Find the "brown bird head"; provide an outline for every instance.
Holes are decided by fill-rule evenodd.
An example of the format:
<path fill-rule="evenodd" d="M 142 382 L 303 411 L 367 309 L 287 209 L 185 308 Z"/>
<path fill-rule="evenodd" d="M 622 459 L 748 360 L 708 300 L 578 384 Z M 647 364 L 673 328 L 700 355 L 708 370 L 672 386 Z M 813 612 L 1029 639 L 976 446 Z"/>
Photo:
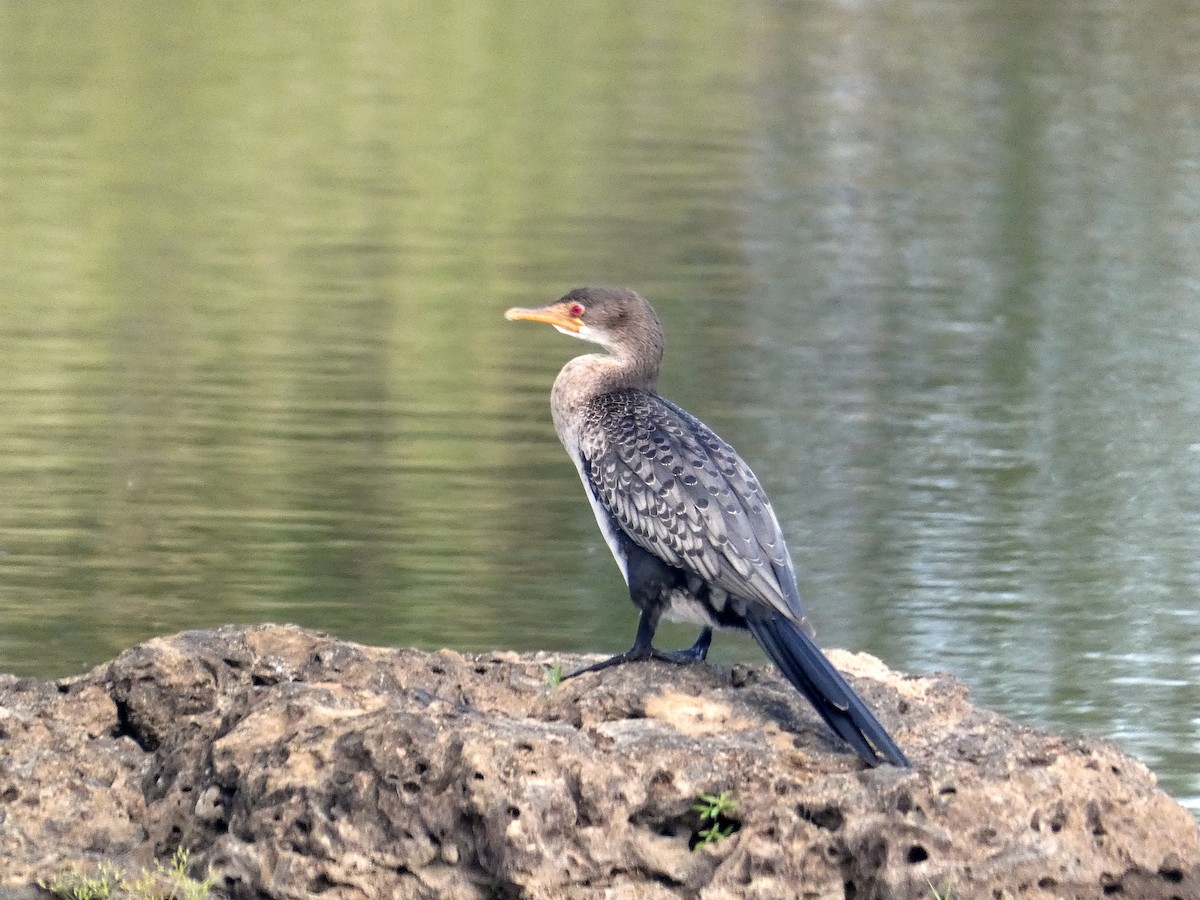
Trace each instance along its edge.
<path fill-rule="evenodd" d="M 562 333 L 601 345 L 614 354 L 640 357 L 652 362 L 656 369 L 662 357 L 664 342 L 661 324 L 652 306 L 633 290 L 585 287 L 574 289 L 555 302 L 543 307 L 533 308 L 514 307 L 505 312 L 506 319 L 549 323 Z"/>

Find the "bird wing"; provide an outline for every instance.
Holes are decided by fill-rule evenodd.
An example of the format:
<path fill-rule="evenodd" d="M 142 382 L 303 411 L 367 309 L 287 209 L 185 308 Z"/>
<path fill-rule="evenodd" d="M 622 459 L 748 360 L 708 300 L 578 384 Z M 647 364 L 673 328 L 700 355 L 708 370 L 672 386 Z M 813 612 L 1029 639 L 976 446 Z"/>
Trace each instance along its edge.
<path fill-rule="evenodd" d="M 694 574 L 744 600 L 754 601 L 808 628 L 793 568 L 778 521 L 757 478 L 733 448 L 702 422 L 674 404 L 641 390 L 625 389 L 595 397 L 585 408 L 579 436 L 580 467 L 591 492 L 631 541 L 671 565 Z"/>

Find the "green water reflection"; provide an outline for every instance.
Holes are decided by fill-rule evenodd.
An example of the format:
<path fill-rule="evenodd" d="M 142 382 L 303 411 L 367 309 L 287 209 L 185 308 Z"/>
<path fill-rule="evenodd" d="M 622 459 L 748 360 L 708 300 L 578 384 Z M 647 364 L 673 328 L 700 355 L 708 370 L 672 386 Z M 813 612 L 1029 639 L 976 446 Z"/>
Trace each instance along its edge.
<path fill-rule="evenodd" d="M 556 369 L 579 345 L 501 320 L 506 305 L 545 301 L 580 283 L 630 284 L 657 302 L 671 340 L 664 390 L 717 427 L 751 460 L 780 511 L 823 642 L 867 650 L 908 671 L 953 670 L 988 704 L 1027 721 L 1112 736 L 1148 761 L 1173 793 L 1200 810 L 1200 397 L 1200 117 L 1196 115 L 1200 13 L 1168 3 L 1100 10 L 1080 4 L 702 4 L 400 4 L 224 6 L 112 3 L 80 20 L 69 5 L 3 2 L 0 6 L 0 297 L 0 670 L 51 676 L 80 671 L 153 634 L 232 621 L 292 621 L 370 643 L 611 651 L 629 644 L 634 619 L 571 468 L 550 431 L 546 394 Z M 760 658 L 748 641 L 722 638 L 718 658 Z"/>

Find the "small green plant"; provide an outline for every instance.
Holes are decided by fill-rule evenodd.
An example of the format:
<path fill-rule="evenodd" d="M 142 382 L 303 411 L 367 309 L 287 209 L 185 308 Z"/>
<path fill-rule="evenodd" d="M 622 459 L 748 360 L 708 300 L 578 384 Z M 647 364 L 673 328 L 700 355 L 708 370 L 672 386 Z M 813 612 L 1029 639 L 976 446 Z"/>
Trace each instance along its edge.
<path fill-rule="evenodd" d="M 718 795 L 708 794 L 701 794 L 699 802 L 693 805 L 692 809 L 700 814 L 701 820 L 716 820 L 734 811 L 737 807 L 737 801 L 730 797 L 730 792 L 726 791 Z"/>
<path fill-rule="evenodd" d="M 701 826 L 694 835 L 691 847 L 693 851 L 728 838 L 741 826 L 730 814 L 737 808 L 737 803 L 726 790 L 719 794 L 701 794 L 698 802 L 692 806 L 693 811 L 699 813 Z"/>
<path fill-rule="evenodd" d="M 174 852 L 169 867 L 157 861 L 153 870 L 143 869 L 135 876 L 126 875 L 109 862 L 101 863 L 94 875 L 87 875 L 74 866 L 68 871 L 48 880 L 38 880 L 39 887 L 65 900 L 207 900 L 216 880 L 210 868 L 204 880 L 197 881 L 186 873 L 191 852 L 181 846 Z"/>
<path fill-rule="evenodd" d="M 954 900 L 951 891 L 951 886 L 947 885 L 943 890 L 945 892 L 940 892 L 934 885 L 931 880 L 926 879 L 929 886 L 933 900 Z"/>
<path fill-rule="evenodd" d="M 564 679 L 564 671 L 561 664 L 557 664 L 545 673 L 545 681 L 548 689 L 552 691 L 558 687 Z"/>
<path fill-rule="evenodd" d="M 117 869 L 110 863 L 101 863 L 94 875 L 88 875 L 75 866 L 49 880 L 39 879 L 38 884 L 41 888 L 65 900 L 107 900 L 120 885 L 121 877 Z"/>
<path fill-rule="evenodd" d="M 204 900 L 208 897 L 215 882 L 215 877 L 210 867 L 204 879 L 199 881 L 192 878 L 186 873 L 191 853 L 188 849 L 181 847 L 174 852 L 169 868 L 156 861 L 154 873 L 144 869 L 136 879 L 126 883 L 131 893 L 140 900 Z M 164 883 L 167 890 L 163 893 Z"/>

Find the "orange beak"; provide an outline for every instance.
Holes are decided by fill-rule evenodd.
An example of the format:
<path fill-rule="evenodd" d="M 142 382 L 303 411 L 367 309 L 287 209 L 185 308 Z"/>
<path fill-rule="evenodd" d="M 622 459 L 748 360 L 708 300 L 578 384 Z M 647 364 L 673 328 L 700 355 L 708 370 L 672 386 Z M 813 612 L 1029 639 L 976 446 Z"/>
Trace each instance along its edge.
<path fill-rule="evenodd" d="M 579 333 L 584 324 L 581 318 L 571 315 L 567 305 L 555 303 L 544 307 L 536 308 L 528 308 L 516 307 L 508 309 L 505 313 L 505 318 L 510 321 L 516 320 L 540 322 L 552 325 L 562 330 L 575 334 Z"/>

